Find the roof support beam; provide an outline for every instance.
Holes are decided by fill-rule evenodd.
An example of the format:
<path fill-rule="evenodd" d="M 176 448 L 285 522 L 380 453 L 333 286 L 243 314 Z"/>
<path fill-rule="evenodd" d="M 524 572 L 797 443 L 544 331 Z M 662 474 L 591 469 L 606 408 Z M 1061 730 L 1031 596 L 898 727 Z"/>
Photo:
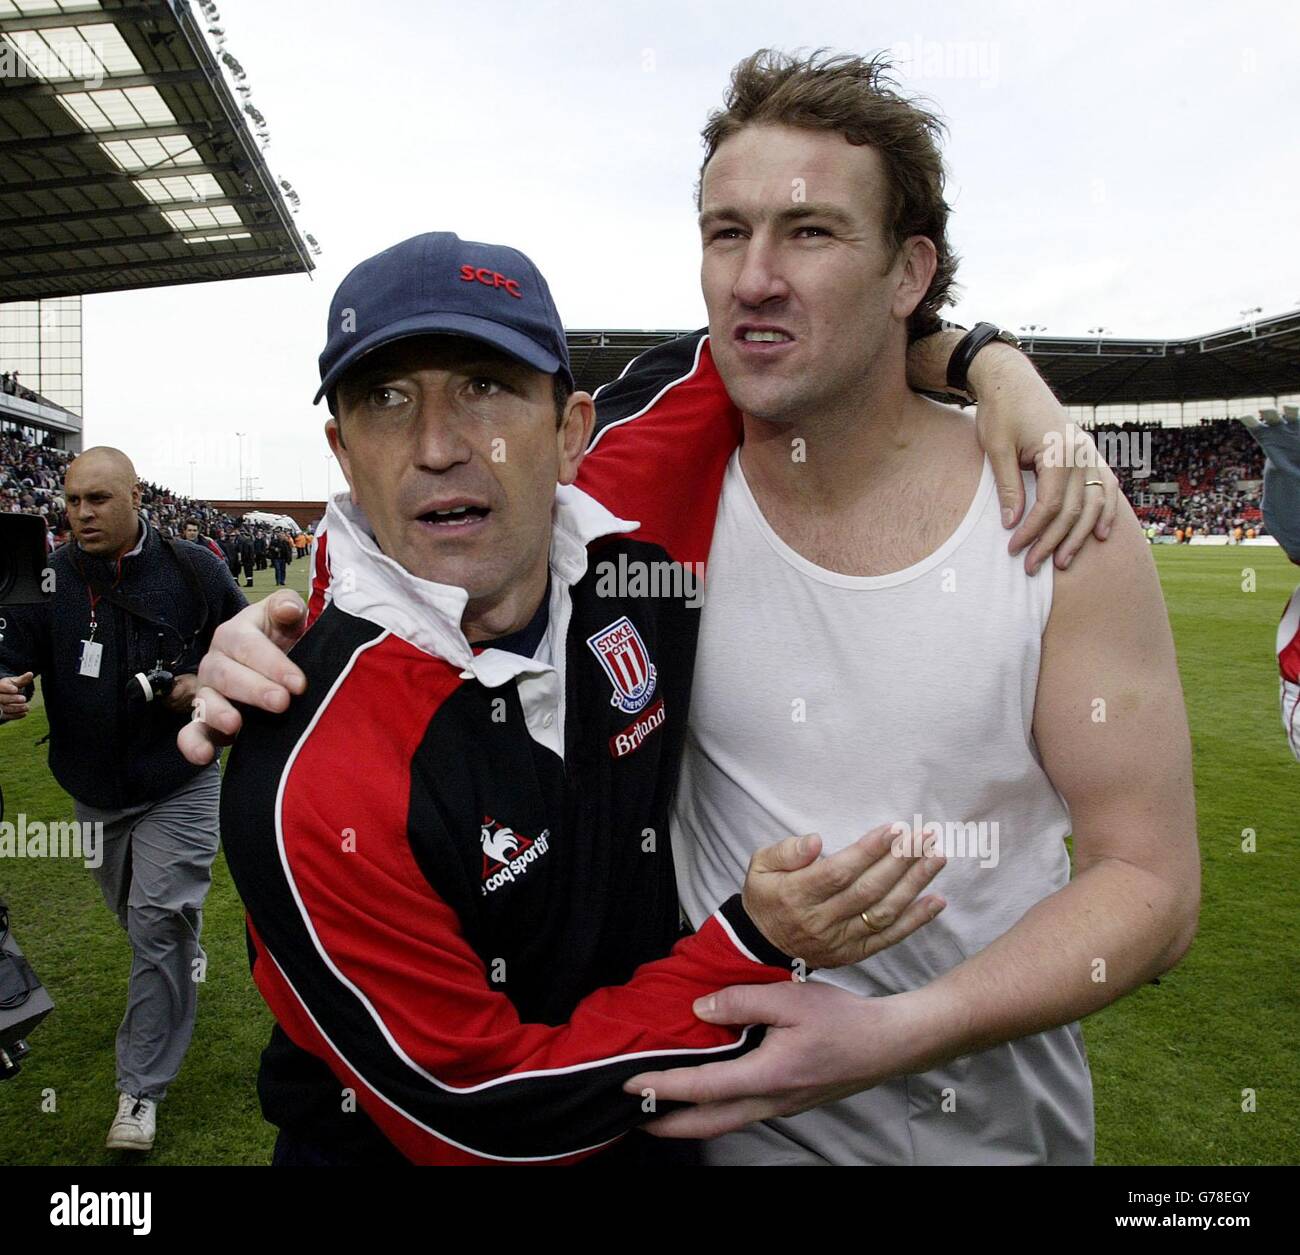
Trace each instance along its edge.
<path fill-rule="evenodd" d="M 124 206 L 97 208 L 81 211 L 10 218 L 0 216 L 0 230 L 30 227 L 62 226 L 103 221 L 126 217 L 183 210 L 229 207 L 234 208 L 259 206 L 264 203 L 262 198 L 254 196 L 239 196 L 169 201 L 156 203 L 151 200 Z"/>
<path fill-rule="evenodd" d="M 172 13 L 166 4 L 154 2 L 124 4 L 111 10 L 95 10 L 34 15 L 18 15 L 0 19 L 0 33 L 49 30 L 76 26 L 133 24 L 146 19 L 172 19 Z"/>
<path fill-rule="evenodd" d="M 177 166 L 157 166 L 129 174 L 115 170 L 110 170 L 43 179 L 18 181 L 0 184 L 0 197 L 14 196 L 60 190 L 80 190 L 133 184 L 136 180 L 173 177 L 195 174 L 233 174 L 242 178 L 245 168 L 238 162 L 200 162 Z"/>
<path fill-rule="evenodd" d="M 180 257 L 128 262 L 103 263 L 77 267 L 70 273 L 77 277 L 85 275 L 165 270 L 177 267 L 192 267 L 199 263 L 207 265 L 214 263 L 245 263 L 279 258 L 293 260 L 293 249 L 284 247 L 242 250 L 223 253 L 196 254 L 190 257 Z M 45 280 L 59 282 L 64 286 L 70 276 L 68 271 L 49 270 L 0 275 L 0 300 L 34 299 L 6 295 L 9 285 Z"/>
<path fill-rule="evenodd" d="M 4 94 L 11 99 L 24 99 L 40 97 L 54 97 L 91 92 L 147 87 L 158 88 L 207 81 L 204 73 L 200 68 L 114 76 L 106 75 L 92 87 L 91 80 L 81 79 L 53 82 L 34 80 L 25 82 L 14 79 L 4 80 Z"/>
<path fill-rule="evenodd" d="M 216 128 L 216 124 L 206 120 L 181 123 L 177 121 L 169 124 L 121 127 L 110 130 L 68 132 L 45 136 L 21 137 L 0 140 L 0 153 L 34 151 L 52 148 L 72 148 L 99 145 L 110 142 L 183 136 L 193 143 L 208 142 Z M 191 131 L 201 132 L 198 139 L 193 137 Z"/>
<path fill-rule="evenodd" d="M 214 274 L 210 273 L 186 274 L 182 272 L 144 280 L 132 281 L 131 290 L 164 287 L 174 287 L 220 280 L 224 282 L 243 278 L 294 273 L 299 271 L 263 268 L 269 259 L 263 258 L 228 273 Z M 17 295 L 10 295 L 4 278 L 0 278 L 0 301 L 35 300 L 48 298 L 59 293 L 29 289 Z M 84 282 L 79 285 L 79 294 L 87 296 L 120 291 L 120 286 L 114 282 L 113 276 L 106 276 L 105 281 L 100 283 Z M 252 253 L 240 253 L 237 258 L 252 256 Z M 287 254 L 279 260 L 292 260 L 291 256 Z"/>
<path fill-rule="evenodd" d="M 191 231 L 172 228 L 133 235 L 93 240 L 78 240 L 0 248 L 0 261 L 55 254 L 75 254 L 81 252 L 179 242 L 183 239 L 202 239 L 211 235 L 221 236 L 260 229 L 243 222 Z M 128 268 L 138 263 L 128 262 L 116 263 L 122 268 Z M 70 268 L 79 269 L 74 261 Z"/>

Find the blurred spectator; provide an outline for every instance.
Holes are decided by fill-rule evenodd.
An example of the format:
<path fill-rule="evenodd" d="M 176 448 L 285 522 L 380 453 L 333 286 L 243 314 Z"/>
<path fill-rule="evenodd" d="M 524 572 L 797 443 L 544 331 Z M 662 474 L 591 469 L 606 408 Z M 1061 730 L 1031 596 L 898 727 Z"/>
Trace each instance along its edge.
<path fill-rule="evenodd" d="M 253 587 L 254 555 L 253 539 L 247 529 L 241 528 L 238 533 L 237 543 L 239 562 L 244 574 L 247 587 Z"/>
<path fill-rule="evenodd" d="M 293 547 L 283 529 L 276 529 L 269 546 L 269 555 L 275 574 L 275 582 L 277 586 L 284 586 L 286 582 L 286 570 L 288 562 L 293 559 Z"/>
<path fill-rule="evenodd" d="M 224 552 L 211 537 L 203 534 L 198 521 L 194 519 L 188 519 L 183 528 L 184 539 L 193 543 L 200 544 L 209 549 L 216 556 L 224 562 L 226 560 Z"/>

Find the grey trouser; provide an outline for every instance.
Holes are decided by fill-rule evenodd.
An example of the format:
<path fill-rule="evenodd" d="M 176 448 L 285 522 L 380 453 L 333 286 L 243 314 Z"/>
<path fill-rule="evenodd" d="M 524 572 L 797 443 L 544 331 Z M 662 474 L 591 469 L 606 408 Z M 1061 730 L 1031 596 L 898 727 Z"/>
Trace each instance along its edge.
<path fill-rule="evenodd" d="M 199 943 L 203 904 L 210 885 L 210 870 L 219 842 L 220 772 L 215 762 L 167 796 L 151 803 L 118 810 L 104 810 L 75 802 L 79 822 L 103 822 L 102 863 L 91 871 L 108 905 L 128 933 L 133 952 L 126 1011 L 116 1036 L 117 1087 L 120 1092 L 160 1100 L 179 1070 L 192 1036 L 197 1000 L 197 984 L 206 960 Z"/>

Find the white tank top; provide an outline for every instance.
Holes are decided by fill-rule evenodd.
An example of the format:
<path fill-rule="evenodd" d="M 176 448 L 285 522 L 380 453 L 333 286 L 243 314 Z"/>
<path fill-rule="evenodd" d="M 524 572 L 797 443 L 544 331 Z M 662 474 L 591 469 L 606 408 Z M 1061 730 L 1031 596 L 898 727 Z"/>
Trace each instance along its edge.
<path fill-rule="evenodd" d="M 728 467 L 708 564 L 688 739 L 672 822 L 682 904 L 696 927 L 742 884 L 751 853 L 791 834 L 820 832 L 830 854 L 879 824 L 904 821 L 921 836 L 938 834 L 949 862 L 932 885 L 949 902 L 944 912 L 912 937 L 862 963 L 816 975 L 861 996 L 879 996 L 919 988 L 989 944 L 1069 879 L 1067 808 L 1039 763 L 1031 731 L 1042 639 L 1051 607 L 1051 564 L 1031 578 L 1008 552 L 991 466 L 986 461 L 973 502 L 954 534 L 927 558 L 888 576 L 854 577 L 823 570 L 796 553 L 770 528 L 748 488 L 736 454 Z M 712 1142 L 709 1156 L 716 1162 L 938 1163 L 1091 1162 L 1093 1151 L 1092 1086 L 1077 1024 L 961 1059 L 925 1075 L 900 1078 L 842 1102 Z"/>

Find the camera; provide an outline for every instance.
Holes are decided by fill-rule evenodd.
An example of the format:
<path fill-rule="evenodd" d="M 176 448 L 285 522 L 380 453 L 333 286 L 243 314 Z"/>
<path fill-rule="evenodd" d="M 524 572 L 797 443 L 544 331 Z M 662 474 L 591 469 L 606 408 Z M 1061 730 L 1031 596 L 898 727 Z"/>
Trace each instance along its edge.
<path fill-rule="evenodd" d="M 54 1008 L 51 998 L 25 957 L 10 929 L 8 904 L 0 898 L 0 1082 L 12 1079 L 21 1071 L 21 1061 L 31 1051 L 25 1038 Z M 3 795 L 0 793 L 0 820 L 4 813 Z"/>
<path fill-rule="evenodd" d="M 138 672 L 127 681 L 126 696 L 128 706 L 141 702 L 148 703 L 158 698 L 164 698 L 170 694 L 175 681 L 174 673 L 160 666 L 156 666 L 147 672 Z"/>
<path fill-rule="evenodd" d="M 37 516 L 24 514 L 0 514 L 0 607 L 40 603 L 47 594 L 43 584 L 46 563 L 46 528 L 44 520 Z"/>
<path fill-rule="evenodd" d="M 10 1080 L 19 1073 L 22 1059 L 30 1052 L 25 1037 L 53 1010 L 53 1003 L 10 931 L 8 904 L 0 898 L 0 1081 Z M 0 606 L 33 605 L 45 600 L 46 530 L 43 518 L 22 514 L 4 514 L 0 516 Z M 3 795 L 0 791 L 0 820 L 4 813 Z M 0 635 L 5 627 L 4 615 L 0 613 Z"/>
<path fill-rule="evenodd" d="M 0 899 L 0 1081 L 10 1080 L 20 1072 L 21 1060 L 30 1052 L 25 1037 L 52 1011 L 54 1004 L 25 957 L 10 929 L 7 903 Z"/>

